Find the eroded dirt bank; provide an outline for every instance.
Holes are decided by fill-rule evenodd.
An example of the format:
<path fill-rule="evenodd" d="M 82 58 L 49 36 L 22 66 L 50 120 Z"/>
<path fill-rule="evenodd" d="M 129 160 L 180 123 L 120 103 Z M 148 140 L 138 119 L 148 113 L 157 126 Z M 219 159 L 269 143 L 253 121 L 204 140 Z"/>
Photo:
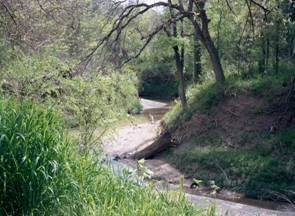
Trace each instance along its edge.
<path fill-rule="evenodd" d="M 237 195 L 228 191 L 224 191 L 216 197 L 221 198 L 222 199 L 211 198 L 204 195 L 209 195 L 210 191 L 202 194 L 195 191 L 190 188 L 192 181 L 189 177 L 183 174 L 160 156 L 156 155 L 154 158 L 146 160 L 145 163 L 146 167 L 153 172 L 152 179 L 157 180 L 157 184 L 159 188 L 172 190 L 176 188 L 178 183 L 183 182 L 186 190 L 188 199 L 197 205 L 205 208 L 212 204 L 216 205 L 219 212 L 224 213 L 228 212 L 233 215 L 274 215 L 284 215 L 288 216 L 295 215 L 288 206 L 289 210 L 283 211 L 284 205 L 279 205 L 269 202 L 260 202 L 253 200 L 246 200 L 243 201 L 249 204 L 238 203 L 238 199 L 234 202 L 222 200 Z M 139 151 L 141 149 L 146 149 L 153 145 L 159 136 L 161 136 L 161 129 L 160 120 L 163 114 L 168 111 L 170 106 L 164 103 L 142 99 L 143 111 L 146 121 L 142 123 L 132 124 L 118 129 L 114 135 L 106 137 L 104 141 L 104 148 L 107 154 L 134 169 L 137 167 L 137 162 L 133 159 L 134 153 Z M 281 209 L 279 211 L 275 209 Z M 254 204 L 255 206 L 250 206 Z"/>

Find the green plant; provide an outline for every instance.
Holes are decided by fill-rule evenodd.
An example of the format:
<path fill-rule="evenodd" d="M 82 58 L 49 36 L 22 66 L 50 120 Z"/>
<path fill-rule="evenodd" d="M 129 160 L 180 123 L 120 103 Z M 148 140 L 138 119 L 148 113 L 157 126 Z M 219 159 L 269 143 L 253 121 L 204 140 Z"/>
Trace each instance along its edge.
<path fill-rule="evenodd" d="M 259 151 L 259 147 L 252 150 L 240 150 L 228 148 L 224 148 L 215 144 L 210 143 L 204 144 L 203 142 L 204 136 L 198 140 L 189 144 L 182 146 L 176 150 L 173 150 L 166 154 L 166 158 L 179 169 L 185 173 L 192 174 L 195 179 L 201 179 L 206 182 L 214 181 L 214 184 L 208 184 L 216 191 L 218 191 L 220 186 L 241 192 L 253 197 L 266 198 L 276 198 L 269 192 L 278 192 L 284 194 L 288 194 L 288 191 L 293 191 L 295 190 L 293 182 L 295 178 L 293 171 L 294 167 L 294 164 L 290 163 L 290 160 L 284 160 L 279 157 Z M 292 199 L 295 197 L 291 194 L 290 198 Z M 219 187 L 214 186 L 216 183 Z M 267 140 L 262 141 L 266 142 Z"/>
<path fill-rule="evenodd" d="M 215 83 L 211 81 L 207 81 L 206 83 L 195 85 L 191 85 L 188 89 L 186 93 L 188 100 L 188 106 L 184 108 L 181 104 L 177 101 L 174 107 L 169 112 L 165 114 L 164 119 L 165 126 L 169 129 L 175 127 L 177 127 L 183 123 L 187 121 L 197 112 L 209 112 L 211 108 L 215 105 L 219 103 L 222 98 L 222 95 L 218 89 Z"/>
<path fill-rule="evenodd" d="M 137 162 L 137 175 L 140 177 L 144 178 L 151 179 L 151 178 L 153 174 L 153 172 L 145 166 L 145 160 L 143 159 L 139 160 Z"/>
<path fill-rule="evenodd" d="M 141 108 L 140 102 L 137 96 L 134 78 L 132 74 L 113 74 L 109 75 L 89 74 L 88 76 L 78 77 L 68 80 L 63 80 L 63 88 L 65 89 L 66 93 L 62 95 L 58 108 L 62 109 L 66 116 L 79 127 L 80 142 L 81 152 L 87 152 L 92 147 L 97 148 L 100 141 L 101 136 L 106 130 L 109 127 L 122 118 L 126 117 L 127 112 L 140 112 Z M 101 135 L 94 136 L 94 134 L 97 130 Z"/>
<path fill-rule="evenodd" d="M 0 203 L 1 215 L 97 215 L 118 215 L 122 216 L 139 215 L 213 215 L 212 209 L 200 211 L 187 202 L 183 193 L 175 192 L 156 192 L 150 187 L 142 185 L 130 180 L 130 176 L 127 172 L 123 172 L 126 176 L 114 176 L 110 169 L 101 164 L 98 156 L 94 154 L 88 154 L 78 155 L 75 138 L 66 142 L 60 120 L 53 111 L 38 107 L 29 102 L 20 102 L 14 99 L 0 100 Z"/>
<path fill-rule="evenodd" d="M 58 185 L 64 160 L 62 156 L 66 144 L 64 140 L 61 126 L 57 116 L 50 110 L 46 111 L 31 104 L 26 102 L 18 102 L 12 98 L 5 100 L 0 100 L 0 204 L 1 214 L 8 215 L 20 215 L 29 213 L 42 211 L 55 201 L 59 193 Z"/>
<path fill-rule="evenodd" d="M 0 80 L 0 91 L 4 94 L 13 95 L 19 97 L 24 97 L 33 99 L 39 102 L 43 102 L 47 99 L 52 98 L 57 98 L 62 92 L 62 88 L 60 84 L 60 81 L 66 73 L 70 70 L 70 66 L 62 61 L 58 58 L 52 55 L 26 55 L 22 53 L 17 55 L 13 61 L 6 64 L 4 68 L 0 72 L 1 73 Z"/>

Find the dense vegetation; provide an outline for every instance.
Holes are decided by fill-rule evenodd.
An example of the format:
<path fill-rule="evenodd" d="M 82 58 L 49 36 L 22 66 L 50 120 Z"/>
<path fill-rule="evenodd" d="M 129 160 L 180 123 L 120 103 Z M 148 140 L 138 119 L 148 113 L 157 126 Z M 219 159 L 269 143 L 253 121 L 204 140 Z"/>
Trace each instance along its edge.
<path fill-rule="evenodd" d="M 126 118 L 128 113 L 137 113 L 141 110 L 137 90 L 138 80 L 133 68 L 128 66 L 119 69 L 114 67 L 118 58 L 115 51 L 107 50 L 105 55 L 111 60 L 105 63 L 106 59 L 99 57 L 94 58 L 90 66 L 81 74 L 79 63 L 96 41 L 106 16 L 108 4 L 98 4 L 85 1 L 66 2 L 62 1 L 53 2 L 31 1 L 1 1 L 0 50 L 0 82 L 1 90 L 0 111 L 0 203 L 1 215 L 194 215 L 214 215 L 213 211 L 199 211 L 186 202 L 184 195 L 178 192 L 169 194 L 156 192 L 139 182 L 132 180 L 127 170 L 124 177 L 115 177 L 110 169 L 101 163 L 100 136 L 118 120 Z M 73 129 L 79 131 L 78 136 L 67 135 Z"/>
<path fill-rule="evenodd" d="M 219 186 L 242 192 L 254 197 L 293 201 L 295 188 L 294 134 L 295 86 L 295 2 L 287 0 L 271 0 L 267 1 L 251 0 L 226 1 L 214 0 L 193 0 L 141 1 L 77 0 L 68 1 L 58 0 L 6 0 L 0 2 L 0 201 L 1 215 L 200 215 L 215 214 L 209 211 L 199 211 L 186 202 L 182 194 L 161 194 L 130 180 L 130 176 L 116 177 L 100 163 L 101 149 L 101 138 L 108 128 L 113 127 L 115 123 L 141 111 L 139 96 L 163 98 L 179 98 L 174 108 L 166 115 L 163 123 L 164 129 L 170 133 L 178 146 L 164 153 L 165 158 L 191 177 L 206 181 L 215 180 Z"/>
<path fill-rule="evenodd" d="M 36 106 L 29 102 L 19 102 L 13 99 L 1 99 L 0 113 L 1 121 L 1 147 L 0 151 L 1 163 L 0 173 L 1 191 L 0 201 L 1 207 L 1 215 L 127 215 L 207 215 L 206 211 L 198 211 L 186 202 L 183 194 L 179 193 L 169 194 L 153 192 L 151 188 L 143 187 L 140 182 L 129 180 L 130 176 L 127 171 L 123 178 L 116 177 L 105 167 L 99 162 L 99 158 L 89 155 L 78 155 L 76 148 L 77 141 L 67 139 L 67 135 L 63 131 L 62 122 L 53 110 Z"/>

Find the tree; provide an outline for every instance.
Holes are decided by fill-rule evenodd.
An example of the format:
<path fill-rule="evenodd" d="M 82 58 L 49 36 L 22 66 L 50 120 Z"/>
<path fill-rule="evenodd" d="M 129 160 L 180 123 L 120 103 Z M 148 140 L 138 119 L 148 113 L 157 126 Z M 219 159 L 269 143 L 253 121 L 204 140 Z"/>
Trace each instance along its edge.
<path fill-rule="evenodd" d="M 186 107 L 187 103 L 187 101 L 185 93 L 184 74 L 184 46 L 183 44 L 179 46 L 178 44 L 174 44 L 173 47 L 176 65 L 178 82 L 179 82 L 178 87 L 178 93 L 183 107 Z M 177 38 L 178 36 L 177 26 L 177 22 L 173 22 L 171 25 L 171 32 L 165 28 L 166 34 L 167 32 L 168 37 L 172 37 Z M 184 33 L 183 19 L 182 21 L 181 19 L 180 26 L 180 36 L 183 37 Z M 174 19 L 175 17 L 171 6 L 169 9 L 171 19 Z M 172 4 L 171 0 L 168 0 L 168 4 L 173 5 Z"/>
<path fill-rule="evenodd" d="M 124 62 L 129 62 L 133 58 L 135 58 L 139 56 L 157 34 L 166 28 L 170 26 L 176 25 L 176 23 L 181 23 L 185 19 L 189 20 L 192 25 L 196 35 L 200 41 L 204 46 L 208 52 L 213 68 L 216 80 L 220 89 L 223 89 L 224 85 L 225 78 L 222 66 L 220 60 L 218 52 L 216 48 L 209 32 L 209 21 L 205 8 L 205 0 L 189 0 L 185 2 L 181 0 L 179 0 L 178 3 L 167 2 L 161 1 L 151 4 L 141 3 L 137 3 L 131 4 L 123 8 L 122 11 L 116 19 L 112 28 L 106 36 L 102 38 L 89 54 L 86 59 L 90 58 L 95 53 L 97 49 L 110 40 L 117 41 L 122 33 L 134 20 L 143 15 L 148 11 L 155 8 L 159 7 L 163 7 L 172 11 L 173 11 L 174 15 L 164 20 L 161 24 L 157 26 L 147 35 L 142 37 L 143 42 L 144 41 L 143 45 L 134 56 L 132 56 Z M 180 59 L 179 67 L 179 71 L 181 71 L 181 61 Z M 180 52 L 175 49 L 174 49 L 175 53 Z M 183 54 L 179 53 L 180 57 Z"/>
<path fill-rule="evenodd" d="M 200 82 L 199 81 L 199 80 L 201 73 L 202 68 L 201 63 L 201 45 L 199 39 L 199 37 L 196 31 L 194 31 L 193 39 L 194 49 L 194 68 L 193 79 L 194 83 Z"/>

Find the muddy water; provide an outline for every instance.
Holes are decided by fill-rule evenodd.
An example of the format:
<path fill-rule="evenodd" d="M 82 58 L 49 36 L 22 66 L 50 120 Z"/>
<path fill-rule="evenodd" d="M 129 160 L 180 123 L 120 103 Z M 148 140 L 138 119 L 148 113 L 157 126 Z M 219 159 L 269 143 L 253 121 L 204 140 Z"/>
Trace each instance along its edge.
<path fill-rule="evenodd" d="M 223 190 L 219 193 L 213 196 L 208 192 L 202 192 L 192 189 L 188 186 L 184 186 L 187 193 L 192 194 L 210 197 L 234 202 L 248 205 L 258 207 L 274 210 L 289 210 L 293 207 L 285 203 L 279 202 L 267 201 L 248 198 L 242 194 L 238 194 L 234 192 L 227 190 Z M 152 101 L 157 103 L 153 104 L 148 100 L 142 99 L 143 109 L 142 113 L 137 117 L 142 118 L 143 116 L 146 121 L 158 121 L 162 119 L 165 114 L 170 110 L 174 103 L 170 101 L 154 100 Z M 192 180 L 187 179 L 188 183 Z"/>

